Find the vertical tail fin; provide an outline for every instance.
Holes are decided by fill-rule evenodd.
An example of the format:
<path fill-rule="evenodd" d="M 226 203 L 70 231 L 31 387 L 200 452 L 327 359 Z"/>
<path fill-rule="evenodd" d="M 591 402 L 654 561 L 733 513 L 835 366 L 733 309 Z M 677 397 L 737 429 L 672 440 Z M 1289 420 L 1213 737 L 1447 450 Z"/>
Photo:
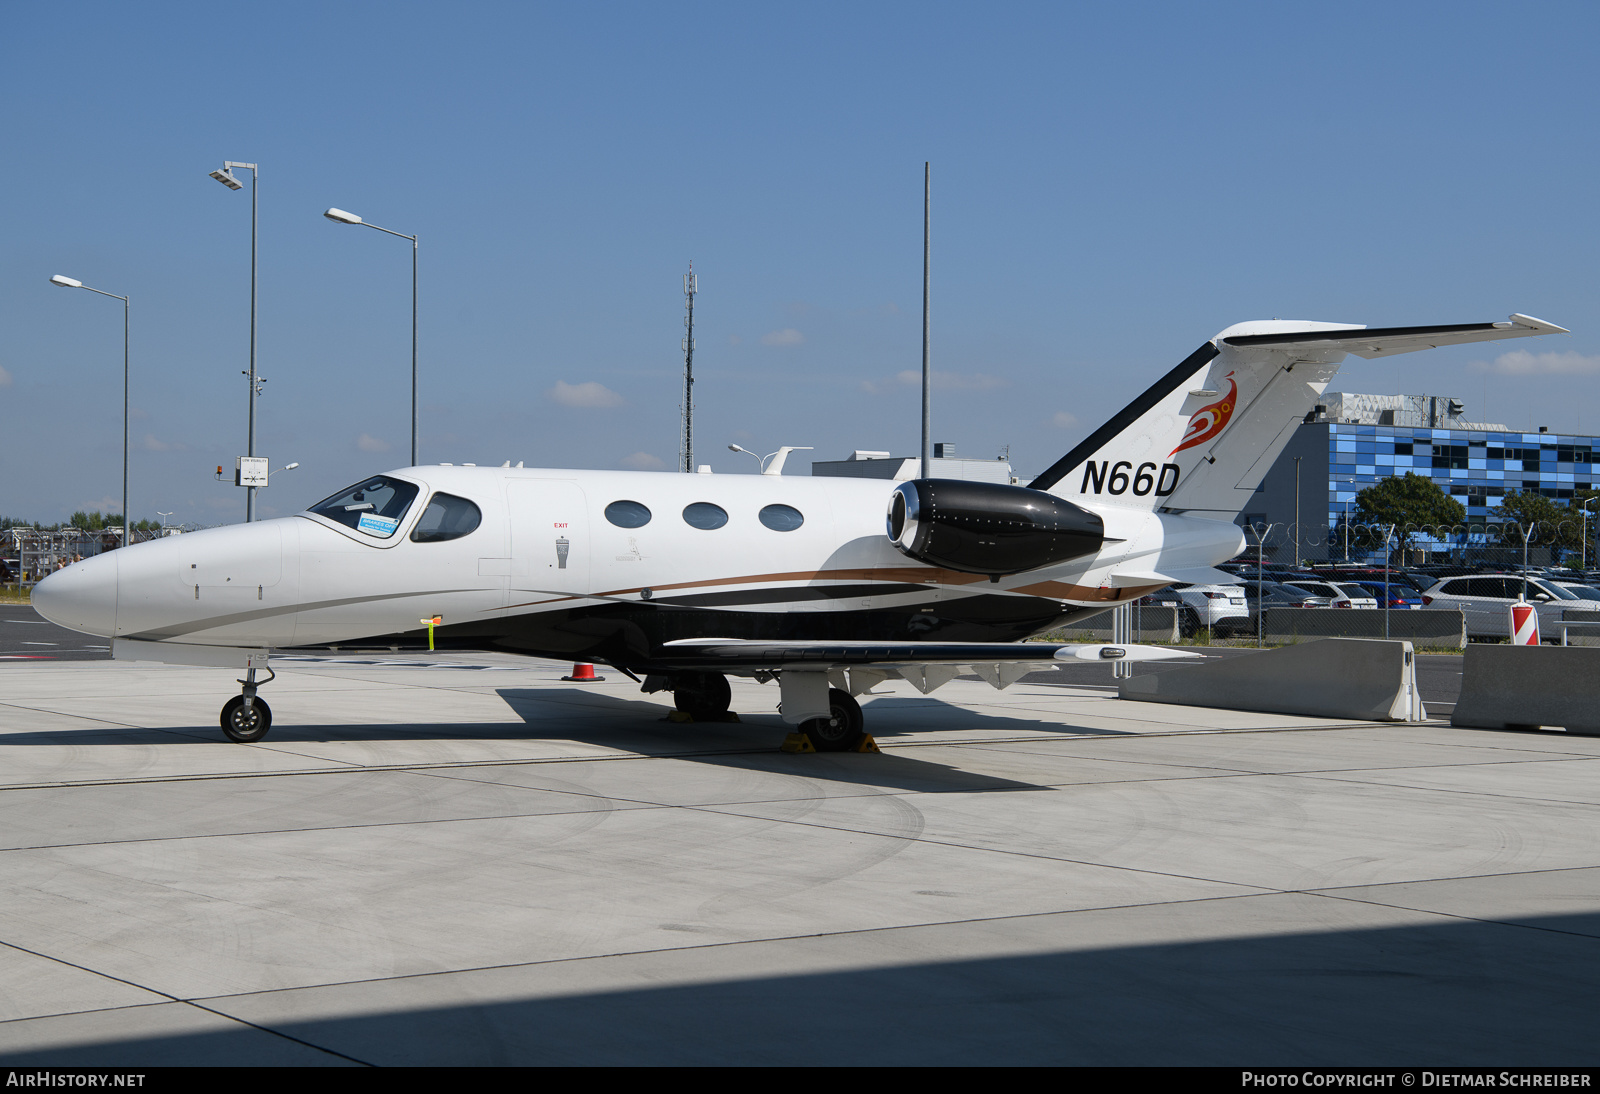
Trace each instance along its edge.
<path fill-rule="evenodd" d="M 1441 346 L 1563 332 L 1562 328 L 1517 313 L 1506 322 L 1373 329 L 1345 324 L 1271 320 L 1236 324 L 1203 345 L 1029 485 L 1074 501 L 1133 508 L 1193 511 L 1229 521 L 1240 512 L 1299 424 L 1321 396 L 1347 354 L 1370 358 Z"/>

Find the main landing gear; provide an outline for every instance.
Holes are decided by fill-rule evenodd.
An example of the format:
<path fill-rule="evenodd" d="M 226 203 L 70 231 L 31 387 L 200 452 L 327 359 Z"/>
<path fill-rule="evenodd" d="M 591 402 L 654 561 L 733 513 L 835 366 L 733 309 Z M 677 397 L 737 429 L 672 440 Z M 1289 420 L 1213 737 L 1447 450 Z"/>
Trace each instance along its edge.
<path fill-rule="evenodd" d="M 845 691 L 830 687 L 828 694 L 831 716 L 801 723 L 797 728 L 810 739 L 814 748 L 823 752 L 859 750 L 865 736 L 863 712 L 855 699 Z"/>
<path fill-rule="evenodd" d="M 256 679 L 257 668 L 246 669 L 246 679 L 238 681 L 243 687 L 242 693 L 229 700 L 221 710 L 220 724 L 223 731 L 231 740 L 242 743 L 249 743 L 261 740 L 270 729 L 272 717 L 269 705 L 257 696 L 257 688 L 275 678 L 275 673 L 268 667 L 269 678 L 258 683 Z"/>
<path fill-rule="evenodd" d="M 685 672 L 677 674 L 674 681 L 673 697 L 676 708 L 687 713 L 696 721 L 721 721 L 731 707 L 731 687 L 725 675 L 712 672 Z"/>

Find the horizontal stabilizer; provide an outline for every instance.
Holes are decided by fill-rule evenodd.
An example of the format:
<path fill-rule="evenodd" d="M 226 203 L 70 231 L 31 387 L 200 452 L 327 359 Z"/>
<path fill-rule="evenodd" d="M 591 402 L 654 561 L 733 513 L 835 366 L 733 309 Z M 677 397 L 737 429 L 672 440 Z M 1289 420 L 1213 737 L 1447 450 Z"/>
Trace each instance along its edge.
<path fill-rule="evenodd" d="M 1239 348 L 1293 347 L 1309 350 L 1350 353 L 1367 359 L 1443 346 L 1557 333 L 1569 333 L 1566 329 L 1526 315 L 1512 314 L 1506 322 L 1378 328 L 1351 328 L 1344 330 L 1318 330 L 1223 337 L 1221 341 L 1224 346 Z"/>

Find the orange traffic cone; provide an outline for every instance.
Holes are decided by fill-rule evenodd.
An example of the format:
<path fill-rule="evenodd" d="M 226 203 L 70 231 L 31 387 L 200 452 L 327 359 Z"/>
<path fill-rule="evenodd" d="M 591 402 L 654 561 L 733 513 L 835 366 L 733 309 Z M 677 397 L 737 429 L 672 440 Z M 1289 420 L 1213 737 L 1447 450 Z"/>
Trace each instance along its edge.
<path fill-rule="evenodd" d="M 572 675 L 564 676 L 561 680 L 573 682 L 595 682 L 604 681 L 604 677 L 596 675 L 593 663 L 574 663 Z"/>

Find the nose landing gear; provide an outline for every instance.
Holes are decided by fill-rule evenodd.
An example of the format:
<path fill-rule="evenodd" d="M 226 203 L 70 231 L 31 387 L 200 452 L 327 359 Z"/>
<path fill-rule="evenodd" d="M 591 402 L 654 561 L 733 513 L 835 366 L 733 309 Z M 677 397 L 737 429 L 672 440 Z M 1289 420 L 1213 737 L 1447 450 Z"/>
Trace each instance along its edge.
<path fill-rule="evenodd" d="M 246 743 L 258 741 L 264 737 L 270 728 L 272 719 L 270 708 L 265 701 L 257 697 L 257 688 L 275 679 L 275 673 L 268 667 L 269 677 L 258 684 L 256 677 L 257 668 L 251 667 L 246 669 L 246 679 L 238 681 L 243 687 L 242 693 L 229 700 L 222 709 L 219 722 L 225 735 L 235 742 Z"/>

